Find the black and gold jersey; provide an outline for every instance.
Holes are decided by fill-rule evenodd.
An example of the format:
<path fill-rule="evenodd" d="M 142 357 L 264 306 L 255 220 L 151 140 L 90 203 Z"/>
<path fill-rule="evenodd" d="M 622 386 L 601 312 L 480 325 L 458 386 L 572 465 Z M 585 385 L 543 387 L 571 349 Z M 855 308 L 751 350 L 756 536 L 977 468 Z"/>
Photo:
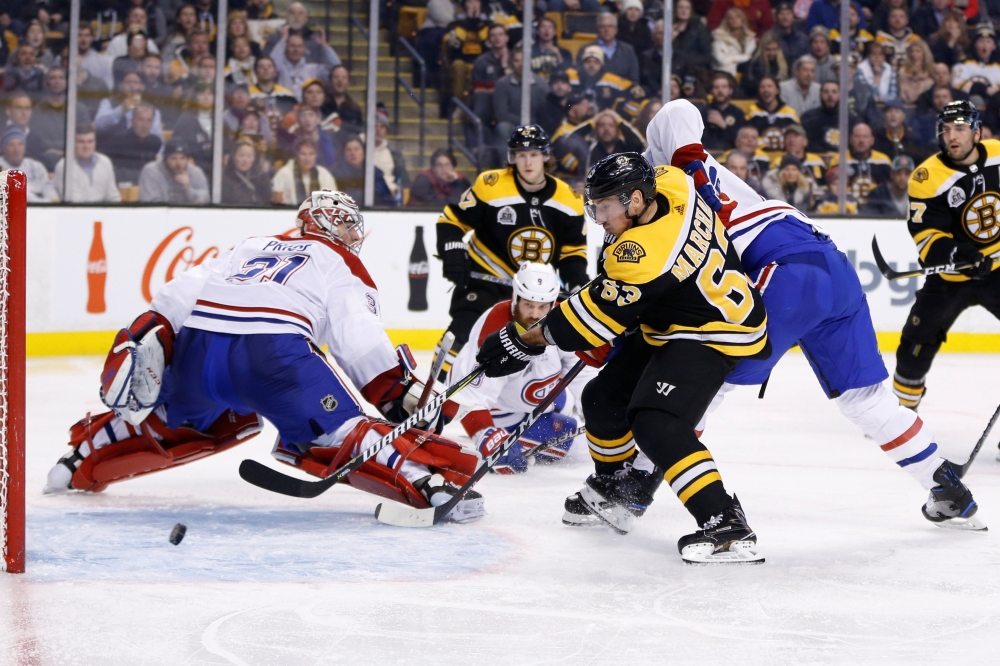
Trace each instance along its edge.
<path fill-rule="evenodd" d="M 470 257 L 478 270 L 500 278 L 511 278 L 524 261 L 554 264 L 567 286 L 586 283 L 586 239 L 582 197 L 560 179 L 548 175 L 545 187 L 537 192 L 527 192 L 520 185 L 511 167 L 481 173 L 471 188 L 466 191 L 458 203 L 446 206 L 437 223 L 437 245 L 439 253 L 443 253 L 446 243 L 461 242 L 469 231 L 473 232 L 467 244 Z"/>
<path fill-rule="evenodd" d="M 638 324 L 647 342 L 657 347 L 675 340 L 694 340 L 730 357 L 744 358 L 764 353 L 769 347 L 766 332 L 766 312 L 760 296 L 746 277 L 737 252 L 728 239 L 721 221 L 701 198 L 682 170 L 666 166 L 657 167 L 657 215 L 652 222 L 630 228 L 605 249 L 602 270 L 588 288 L 579 292 L 551 312 L 545 319 L 549 334 L 562 350 L 594 349 Z"/>
<path fill-rule="evenodd" d="M 1000 216 L 1000 140 L 990 139 L 978 144 L 979 160 L 968 166 L 957 165 L 941 152 L 925 160 L 911 175 L 909 186 L 910 209 L 907 228 L 916 243 L 921 264 L 927 266 L 950 263 L 955 247 L 962 245 L 974 247 L 985 256 L 993 256 L 995 270 L 1000 264 Z M 967 281 L 969 277 L 959 274 L 941 273 L 939 278 L 951 282 Z"/>

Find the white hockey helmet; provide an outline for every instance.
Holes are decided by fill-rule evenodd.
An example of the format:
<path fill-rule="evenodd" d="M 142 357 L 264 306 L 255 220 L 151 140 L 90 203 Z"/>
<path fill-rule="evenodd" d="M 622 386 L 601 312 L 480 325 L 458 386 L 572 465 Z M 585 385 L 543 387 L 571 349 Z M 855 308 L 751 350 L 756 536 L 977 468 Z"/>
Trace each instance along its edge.
<path fill-rule="evenodd" d="M 560 285 L 554 269 L 551 264 L 531 262 L 524 262 L 520 266 L 512 281 L 513 292 L 512 307 L 521 298 L 536 302 L 551 303 L 556 301 L 560 290 Z"/>
<path fill-rule="evenodd" d="M 343 244 L 354 254 L 359 254 L 364 238 L 364 220 L 354 199 L 344 192 L 325 189 L 312 192 L 300 205 L 295 223 L 304 233 L 326 236 Z"/>

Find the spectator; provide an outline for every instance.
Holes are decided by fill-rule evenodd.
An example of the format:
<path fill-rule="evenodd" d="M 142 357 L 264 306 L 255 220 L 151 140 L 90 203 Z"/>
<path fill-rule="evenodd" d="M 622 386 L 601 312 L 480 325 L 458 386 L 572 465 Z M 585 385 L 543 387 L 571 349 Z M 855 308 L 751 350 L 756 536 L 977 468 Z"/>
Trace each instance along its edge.
<path fill-rule="evenodd" d="M 715 0 L 711 5 L 706 18 L 708 30 L 714 31 L 724 23 L 729 11 L 734 8 L 740 8 L 746 18 L 748 29 L 757 37 L 761 37 L 764 33 L 772 28 L 774 24 L 770 2 L 766 0 Z"/>
<path fill-rule="evenodd" d="M 738 130 L 735 145 L 735 150 L 741 152 L 747 159 L 749 173 L 759 182 L 769 169 L 770 157 L 760 146 L 760 139 L 757 128 L 749 124 Z M 729 158 L 729 153 L 725 153 L 721 161 L 725 162 Z"/>
<path fill-rule="evenodd" d="M 107 140 L 105 154 L 112 160 L 118 183 L 137 184 L 143 167 L 156 159 L 163 145 L 162 139 L 152 133 L 156 110 L 149 103 L 141 102 L 134 111 L 131 126 L 121 130 Z"/>
<path fill-rule="evenodd" d="M 803 114 L 801 124 L 806 130 L 809 140 L 809 149 L 818 153 L 831 153 L 839 150 L 840 134 L 839 112 L 840 90 L 839 84 L 834 81 L 829 81 L 822 84 L 820 93 L 821 103 L 819 107 Z"/>
<path fill-rule="evenodd" d="M 889 15 L 892 9 L 898 8 L 902 8 L 906 9 L 908 4 L 907 0 L 883 0 L 874 10 L 871 19 L 868 23 L 870 31 L 877 34 L 880 31 L 888 31 Z"/>
<path fill-rule="evenodd" d="M 248 0 L 247 5 L 247 17 L 251 20 L 261 20 L 274 18 L 274 10 L 270 0 Z"/>
<path fill-rule="evenodd" d="M 804 174 L 801 160 L 796 156 L 786 153 L 780 160 L 778 167 L 769 171 L 761 182 L 768 199 L 783 201 L 801 210 L 809 210 L 812 206 L 813 193 L 811 184 Z"/>
<path fill-rule="evenodd" d="M 731 76 L 721 72 L 714 75 L 711 84 L 712 102 L 705 106 L 702 110 L 705 126 L 702 141 L 705 148 L 709 150 L 728 150 L 735 146 L 736 136 L 739 131 L 747 122 L 746 117 L 741 108 L 729 103 L 733 93 L 733 81 Z"/>
<path fill-rule="evenodd" d="M 760 82 L 758 90 L 758 97 L 748 110 L 748 122 L 755 127 L 760 135 L 762 146 L 766 151 L 784 151 L 784 128 L 794 123 L 800 123 L 799 115 L 781 99 L 777 80 L 771 77 L 764 77 Z"/>
<path fill-rule="evenodd" d="M 159 49 L 154 40 L 148 38 L 149 34 L 148 27 L 147 12 L 143 6 L 132 6 L 128 12 L 124 30 L 110 40 L 105 50 L 105 55 L 113 61 L 118 58 L 128 55 L 131 50 L 131 37 L 137 32 L 141 32 L 149 39 L 146 47 L 150 53 L 160 53 Z"/>
<path fill-rule="evenodd" d="M 295 153 L 295 146 L 300 138 L 309 139 L 315 146 L 317 151 L 317 163 L 327 169 L 331 169 L 336 162 L 337 154 L 335 143 L 330 133 L 320 127 L 321 116 L 312 106 L 300 105 L 296 112 L 297 122 L 291 131 L 280 130 L 278 136 L 278 145 L 286 159 L 290 159 Z"/>
<path fill-rule="evenodd" d="M 801 117 L 807 111 L 817 108 L 820 104 L 820 84 L 815 81 L 816 60 L 811 56 L 805 55 L 795 62 L 794 69 L 794 78 L 782 82 L 779 87 L 781 98 Z"/>
<path fill-rule="evenodd" d="M 46 203 L 58 201 L 56 191 L 50 178 L 48 169 L 40 162 L 25 156 L 25 148 L 26 138 L 23 131 L 18 126 L 7 126 L 0 136 L 0 170 L 18 169 L 24 172 L 27 178 L 27 202 L 32 203 Z"/>
<path fill-rule="evenodd" d="M 450 0 L 428 0 L 426 7 L 426 17 L 424 22 L 417 32 L 415 47 L 418 53 L 423 59 L 427 67 L 427 85 L 436 88 L 440 87 L 440 65 L 442 46 L 442 40 L 448 31 L 448 27 L 455 21 L 455 4 Z M 541 27 L 543 19 L 539 19 L 538 26 L 539 33 L 538 38 L 540 39 Z"/>
<path fill-rule="evenodd" d="M 745 182 L 756 192 L 763 198 L 767 198 L 765 194 L 759 179 L 750 173 L 748 157 L 741 151 L 736 150 L 729 152 L 723 161 L 724 166 L 728 169 L 741 180 Z"/>
<path fill-rule="evenodd" d="M 30 21 L 25 30 L 20 46 L 25 46 L 30 48 L 35 57 L 34 63 L 45 71 L 55 63 L 55 57 L 47 47 L 45 41 L 45 30 L 39 21 L 36 19 Z M 6 65 L 9 67 L 14 64 L 9 57 Z"/>
<path fill-rule="evenodd" d="M 209 84 L 214 90 L 216 69 L 216 57 L 210 53 L 197 58 L 189 74 L 180 80 L 178 94 L 182 104 L 186 107 L 194 105 L 195 87 L 199 84 Z"/>
<path fill-rule="evenodd" d="M 143 98 L 161 112 L 162 120 L 165 126 L 172 127 L 176 122 L 181 110 L 181 102 L 178 89 L 164 82 L 163 78 L 161 57 L 157 54 L 149 53 L 143 60 L 140 72 L 144 88 Z"/>
<path fill-rule="evenodd" d="M 297 131 L 298 121 L 298 110 L 304 106 L 311 107 L 320 118 L 320 127 L 329 132 L 335 132 L 339 129 L 336 123 L 337 116 L 334 112 L 324 119 L 322 109 L 326 101 L 326 93 L 322 81 L 315 79 L 309 79 L 303 85 L 302 101 L 282 120 L 282 127 L 288 132 L 293 134 Z"/>
<path fill-rule="evenodd" d="M 97 108 L 101 100 L 109 94 L 110 90 L 104 81 L 92 75 L 82 67 L 81 61 L 77 59 L 77 101 L 78 111 L 83 108 L 87 115 L 87 121 L 81 120 L 81 125 L 91 121 L 96 114 Z"/>
<path fill-rule="evenodd" d="M 931 36 L 940 29 L 945 17 L 951 8 L 952 0 L 931 0 L 929 4 L 925 4 L 917 9 L 911 22 L 915 33 L 926 40 L 930 39 Z"/>
<path fill-rule="evenodd" d="M 411 207 L 426 207 L 438 209 L 447 204 L 456 205 L 465 191 L 471 187 L 469 181 L 456 170 L 456 161 L 454 155 L 446 149 L 442 148 L 435 151 L 431 156 L 430 167 L 419 174 L 413 180 L 407 205 Z"/>
<path fill-rule="evenodd" d="M 566 70 L 575 93 L 595 99 L 600 109 L 611 108 L 631 87 L 631 82 L 606 71 L 604 67 L 604 51 L 596 45 L 591 45 L 584 48 L 580 56 L 581 64 L 579 69 L 571 68 Z"/>
<path fill-rule="evenodd" d="M 902 60 L 907 47 L 912 43 L 921 39 L 915 34 L 909 26 L 909 17 L 905 8 L 901 7 L 890 10 L 888 17 L 888 23 L 887 30 L 879 31 L 876 35 L 876 43 L 881 44 L 885 51 L 884 57 L 894 68 L 898 67 Z"/>
<path fill-rule="evenodd" d="M 870 126 L 862 122 L 857 122 L 851 129 L 848 145 L 848 175 L 849 189 L 860 205 L 866 203 L 868 194 L 878 186 L 888 181 L 891 170 L 891 159 L 883 153 L 873 150 L 874 140 L 874 135 Z M 838 155 L 834 155 L 831 161 L 831 167 L 838 165 Z"/>
<path fill-rule="evenodd" d="M 237 143 L 223 172 L 222 191 L 222 203 L 244 207 L 259 207 L 268 206 L 271 202 L 271 178 L 264 160 L 259 155 L 253 142 L 247 139 L 241 139 Z"/>
<path fill-rule="evenodd" d="M 272 156 L 277 154 L 276 141 L 269 129 L 269 125 L 261 112 L 257 110 L 252 103 L 240 121 L 238 129 L 233 138 L 233 143 L 243 139 L 251 141 L 257 151 L 259 159 L 266 160 L 269 174 L 272 170 Z"/>
<path fill-rule="evenodd" d="M 164 148 L 162 160 L 148 163 L 141 170 L 139 180 L 139 201 L 186 205 L 205 204 L 209 202 L 209 185 L 204 172 L 190 158 L 184 143 L 173 137 Z"/>
<path fill-rule="evenodd" d="M 13 51 L 8 61 L 9 65 L 3 73 L 3 78 L 2 82 L 4 90 L 16 90 L 32 94 L 40 93 L 44 84 L 45 69 L 36 63 L 35 49 L 26 44 L 22 44 Z"/>
<path fill-rule="evenodd" d="M 848 39 L 848 52 L 860 60 L 866 50 L 868 45 L 874 42 L 874 36 L 863 27 L 860 7 L 853 1 L 849 8 L 849 23 L 850 31 Z M 841 44 L 840 23 L 838 18 L 837 27 L 830 29 L 830 34 L 831 49 L 834 54 L 842 54 Z"/>
<path fill-rule="evenodd" d="M 127 34 L 128 39 L 127 44 L 127 53 L 114 59 L 112 66 L 113 79 L 116 83 L 120 81 L 125 72 L 132 71 L 137 72 L 141 74 L 143 62 L 147 54 L 147 44 L 148 42 L 146 33 L 136 30 Z"/>
<path fill-rule="evenodd" d="M 321 115 L 324 119 L 324 126 L 330 122 L 335 122 L 338 128 L 353 133 L 361 131 L 364 125 L 364 119 L 360 105 L 352 99 L 348 92 L 350 84 L 349 72 L 344 65 L 334 66 L 329 75 L 329 87 L 325 102 L 321 109 Z M 330 120 L 331 114 L 336 114 L 336 120 Z"/>
<path fill-rule="evenodd" d="M 849 103 L 849 108 L 852 114 L 856 115 L 858 119 L 867 123 L 872 127 L 881 121 L 881 115 L 877 107 L 877 92 L 863 78 L 857 75 L 857 61 L 852 53 L 848 62 L 849 69 L 848 79 L 850 86 L 848 91 Z M 840 57 L 838 56 L 834 64 L 834 71 L 839 82 L 839 75 Z"/>
<path fill-rule="evenodd" d="M 646 131 L 649 124 L 653 118 L 663 106 L 662 100 L 655 98 L 650 98 L 642 108 L 633 125 L 642 138 L 644 142 L 648 142 L 646 135 Z"/>
<path fill-rule="evenodd" d="M 307 58 L 306 42 L 302 34 L 294 33 L 288 36 L 287 40 L 280 41 L 271 52 L 271 57 L 278 72 L 278 83 L 291 91 L 297 100 L 301 100 L 301 87 L 305 81 L 313 78 L 326 79 L 330 68 L 341 63 L 331 48 L 327 46 L 325 50 L 321 51 L 322 59 L 314 62 Z"/>
<path fill-rule="evenodd" d="M 495 130 L 498 145 L 502 143 L 501 152 L 506 154 L 506 143 L 507 139 L 516 127 L 521 124 L 521 100 L 524 87 L 521 83 L 522 51 L 518 48 L 511 53 L 511 72 L 497 82 L 494 97 L 495 118 L 497 122 Z M 548 87 L 543 80 L 533 80 L 528 83 L 531 97 L 531 116 L 536 117 L 545 103 Z"/>
<path fill-rule="evenodd" d="M 231 12 L 228 20 L 226 36 L 227 42 L 227 59 L 234 57 L 234 48 L 236 40 L 245 41 L 251 55 L 255 58 L 260 56 L 262 51 L 260 44 L 252 39 L 249 30 L 247 19 L 244 15 L 236 12 Z M 252 74 L 252 66 L 249 70 Z"/>
<path fill-rule="evenodd" d="M 65 202 L 84 203 L 120 203 L 121 195 L 118 187 L 112 162 L 107 156 L 96 151 L 96 131 L 93 125 L 83 125 L 77 127 L 75 134 L 75 161 L 71 166 L 68 175 L 71 196 L 66 196 L 64 189 L 65 158 L 60 160 L 55 167 L 53 180 L 59 199 Z"/>
<path fill-rule="evenodd" d="M 139 73 L 131 71 L 124 75 L 118 87 L 118 93 L 112 98 L 107 98 L 101 101 L 94 122 L 102 142 L 108 137 L 130 127 L 135 108 L 143 101 L 142 95 L 145 90 Z M 158 110 L 156 110 L 152 133 L 162 139 L 163 135 L 162 119 Z"/>
<path fill-rule="evenodd" d="M 821 85 L 828 81 L 832 81 L 837 80 L 833 70 L 834 57 L 831 54 L 829 36 L 827 29 L 821 26 L 816 26 L 812 31 L 810 38 L 810 50 L 809 54 L 816 60 L 816 68 L 815 81 Z"/>
<path fill-rule="evenodd" d="M 600 0 L 548 0 L 547 6 L 549 11 L 556 12 L 562 12 L 566 11 L 577 12 L 596 12 L 600 11 Z"/>
<path fill-rule="evenodd" d="M 904 58 L 898 70 L 898 77 L 899 97 L 906 103 L 913 103 L 927 90 L 933 85 L 934 63 L 928 47 L 922 40 L 910 44 L 907 48 Z"/>
<path fill-rule="evenodd" d="M 225 69 L 226 81 L 230 83 L 249 85 L 255 82 L 254 67 L 257 57 L 252 53 L 250 40 L 244 36 L 234 38 L 230 43 L 227 36 L 227 42 L 230 46 L 231 54 L 227 60 Z"/>
<path fill-rule="evenodd" d="M 32 130 L 33 105 L 31 97 L 25 92 L 17 91 L 7 97 L 7 105 L 6 112 L 7 118 L 6 127 L 16 127 L 20 129 L 25 137 L 26 154 L 30 157 L 39 161 L 43 158 L 46 148 L 46 140 L 41 136 Z"/>
<path fill-rule="evenodd" d="M 402 151 L 388 143 L 389 120 L 384 108 L 376 112 L 375 142 L 374 159 L 376 167 L 381 173 L 390 195 L 397 205 L 402 204 L 402 190 L 410 186 L 410 181 Z"/>
<path fill-rule="evenodd" d="M 971 95 L 978 95 L 984 100 L 1000 91 L 1000 64 L 994 61 L 993 54 L 997 47 L 992 26 L 988 24 L 977 28 L 977 36 L 974 46 L 974 57 L 967 60 L 955 66 L 952 73 L 955 87 Z"/>
<path fill-rule="evenodd" d="M 618 18 L 618 28 L 617 35 L 621 42 L 630 44 L 637 55 L 653 47 L 649 25 L 644 16 L 644 8 L 641 0 L 624 0 L 619 3 L 620 12 Z"/>
<path fill-rule="evenodd" d="M 930 39 L 930 43 L 933 59 L 936 63 L 942 63 L 950 68 L 959 63 L 965 61 L 970 50 L 970 42 L 965 17 L 960 11 L 950 10 L 946 15 L 939 29 Z"/>
<path fill-rule="evenodd" d="M 94 35 L 93 30 L 89 23 L 81 22 L 78 32 L 78 54 L 81 67 L 94 77 L 104 82 L 109 90 L 113 87 L 112 70 L 112 59 L 92 48 L 94 41 Z"/>
<path fill-rule="evenodd" d="M 251 99 L 256 101 L 264 108 L 271 126 L 272 131 L 276 131 L 282 119 L 293 109 L 297 102 L 296 98 L 290 90 L 277 84 L 277 71 L 273 61 L 268 57 L 260 57 L 255 64 L 255 72 L 257 83 L 249 88 Z"/>
<path fill-rule="evenodd" d="M 794 124 L 787 127 L 784 134 L 785 140 L 786 154 L 791 155 L 799 159 L 803 173 L 807 179 L 811 181 L 814 190 L 823 183 L 823 175 L 827 166 L 820 155 L 807 151 L 809 140 L 805 129 L 799 124 Z M 773 155 L 770 165 L 771 169 L 779 168 L 782 155 Z"/>
<path fill-rule="evenodd" d="M 640 76 L 638 60 L 636 53 L 632 46 L 622 41 L 617 39 L 618 29 L 618 22 L 614 15 L 609 13 L 604 13 L 597 16 L 598 39 L 584 46 L 581 50 L 581 54 L 588 50 L 588 46 L 598 46 L 604 54 L 604 70 L 632 82 L 638 82 Z M 582 67 L 582 56 L 579 61 Z"/>
<path fill-rule="evenodd" d="M 934 67 L 933 86 L 922 94 L 921 94 L 916 103 L 916 115 L 926 113 L 933 105 L 933 88 L 943 86 L 949 88 L 953 100 L 961 100 L 968 99 L 968 95 L 961 91 L 951 86 L 951 72 L 947 65 L 940 63 L 936 63 Z"/>
<path fill-rule="evenodd" d="M 572 90 L 569 77 L 565 71 L 557 71 L 552 73 L 549 79 L 549 90 L 534 116 L 535 120 L 545 131 L 551 137 L 563 121 L 565 117 L 567 100 Z"/>
<path fill-rule="evenodd" d="M 440 99 L 442 117 L 448 112 L 450 97 L 466 101 L 471 94 L 471 75 L 473 63 L 484 51 L 484 46 L 488 37 L 490 25 L 482 11 L 481 0 L 463 0 L 462 5 L 464 10 L 451 25 L 443 40 L 443 49 L 446 57 L 448 77 L 446 85 L 442 85 Z"/>
<path fill-rule="evenodd" d="M 46 74 L 45 85 L 40 101 L 33 110 L 30 122 L 30 130 L 42 141 L 41 154 L 37 159 L 45 165 L 50 173 L 64 152 L 66 125 L 66 93 L 67 85 L 65 68 L 52 66 Z M 79 106 L 77 113 L 82 122 L 90 122 L 89 114 L 85 106 Z"/>
<path fill-rule="evenodd" d="M 222 119 L 225 136 L 230 139 L 235 136 L 239 130 L 242 120 L 250 110 L 251 99 L 246 85 L 230 85 L 226 87 L 225 108 Z M 282 125 L 288 130 L 293 132 L 290 128 L 298 123 L 294 111 L 285 117 Z M 231 152 L 233 146 L 229 146 L 226 152 Z"/>
<path fill-rule="evenodd" d="M 767 32 L 759 43 L 757 50 L 751 59 L 738 67 L 738 71 L 744 72 L 741 84 L 746 92 L 756 91 L 763 78 L 772 78 L 779 82 L 783 81 L 788 78 L 789 70 L 779 43 L 776 37 Z"/>
<path fill-rule="evenodd" d="M 594 118 L 594 136 L 596 140 L 590 154 L 589 161 L 590 165 L 596 164 L 599 160 L 612 154 L 633 150 L 637 147 L 627 145 L 619 132 L 618 124 L 619 120 L 613 112 L 608 109 L 597 114 Z"/>
<path fill-rule="evenodd" d="M 552 136 L 552 148 L 556 161 L 556 173 L 573 178 L 581 177 L 585 174 L 590 147 L 582 135 L 589 129 L 588 120 L 594 116 L 595 108 L 587 96 L 574 92 L 567 101 L 567 111 L 565 120 Z"/>
<path fill-rule="evenodd" d="M 532 45 L 532 53 L 531 66 L 533 71 L 547 77 L 556 71 L 572 65 L 572 56 L 568 50 L 559 46 L 557 40 L 557 28 L 555 22 L 545 15 L 538 20 L 535 37 Z"/>
<path fill-rule="evenodd" d="M 900 100 L 890 100 L 885 103 L 883 128 L 876 133 L 874 147 L 876 151 L 883 153 L 892 158 L 902 155 L 907 155 L 921 161 L 931 154 L 925 144 L 920 141 L 913 129 L 907 126 L 905 108 Z"/>
<path fill-rule="evenodd" d="M 840 21 L 841 4 L 840 0 L 814 0 L 810 7 L 806 21 L 806 30 L 812 31 L 815 26 L 822 26 L 832 33 L 833 29 L 839 29 Z M 852 2 L 852 6 L 856 8 L 860 27 L 864 29 L 865 25 L 861 11 L 856 2 Z"/>
<path fill-rule="evenodd" d="M 174 83 L 192 75 L 192 70 L 202 57 L 211 55 L 209 38 L 207 32 L 196 28 L 188 36 L 186 46 L 177 53 L 177 57 L 167 63 L 167 71 L 164 78 L 169 83 Z"/>
<path fill-rule="evenodd" d="M 913 159 L 906 155 L 899 155 L 892 160 L 892 168 L 889 181 L 881 184 L 869 193 L 867 202 L 861 207 L 861 213 L 875 217 L 886 217 L 907 218 L 909 213 L 908 183 L 911 175 L 915 168 Z"/>
<path fill-rule="evenodd" d="M 275 173 L 272 183 L 272 203 L 279 205 L 296 205 L 312 192 L 321 189 L 339 190 L 346 192 L 357 201 L 363 201 L 364 170 L 364 147 L 360 147 L 361 162 L 359 187 L 355 182 L 347 183 L 353 186 L 351 192 L 344 188 L 347 181 L 339 183 L 327 169 L 317 165 L 317 149 L 315 144 L 307 138 L 301 138 L 296 141 L 294 149 L 295 159 L 288 160 L 284 166 Z M 346 152 L 352 139 L 348 139 L 342 148 Z M 360 140 L 354 135 L 353 140 L 360 144 Z"/>
<path fill-rule="evenodd" d="M 640 78 L 639 83 L 650 97 L 658 97 L 662 88 L 662 79 L 663 39 L 664 25 L 662 20 L 658 20 L 654 25 L 651 35 L 653 47 L 639 54 Z M 675 39 L 672 69 L 681 70 L 685 68 L 684 64 L 675 60 L 680 56 Z M 681 1 L 686 2 L 690 7 L 690 2 L 686 0 Z M 710 46 L 711 40 L 709 35 L 708 40 Z"/>
<path fill-rule="evenodd" d="M 756 39 L 752 31 L 748 28 L 746 16 L 743 11 L 737 8 L 732 8 L 726 13 L 723 24 L 711 32 L 713 40 L 712 46 L 713 52 L 713 58 L 716 69 L 723 71 L 735 77 L 738 65 L 747 62 L 752 57 L 757 45 Z"/>
<path fill-rule="evenodd" d="M 206 32 L 210 41 L 214 43 L 217 34 L 217 30 L 215 20 L 216 16 L 213 10 L 213 0 L 194 0 L 193 3 L 197 12 L 198 28 Z"/>
<path fill-rule="evenodd" d="M 866 59 L 858 66 L 858 75 L 875 90 L 879 100 L 887 101 L 897 98 L 899 94 L 898 87 L 898 81 L 896 73 L 886 59 L 882 44 L 876 42 L 869 46 Z"/>
<path fill-rule="evenodd" d="M 123 29 L 123 24 L 119 19 L 117 3 L 105 1 L 93 4 L 97 5 L 92 9 L 91 22 L 95 30 L 94 35 L 95 35 L 96 47 L 99 51 L 103 51 L 107 43 L 112 37 Z"/>
<path fill-rule="evenodd" d="M 340 59 L 327 43 L 326 36 L 322 28 L 313 29 L 308 26 L 308 13 L 306 7 L 300 2 L 292 2 L 288 8 L 286 24 L 277 31 L 269 36 L 263 48 L 264 55 L 273 57 L 272 53 L 280 41 L 286 41 L 291 34 L 298 34 L 303 37 L 306 49 L 305 58 L 308 63 L 326 63 L 330 66 L 340 65 Z"/>
<path fill-rule="evenodd" d="M 805 33 L 795 25 L 795 17 L 792 3 L 783 0 L 777 7 L 775 14 L 775 26 L 767 33 L 777 38 L 787 62 L 795 62 L 802 56 L 809 52 L 809 39 Z"/>
<path fill-rule="evenodd" d="M 493 95 L 497 81 L 507 73 L 509 65 L 508 35 L 505 27 L 498 24 L 492 24 L 489 28 L 487 42 L 487 50 L 475 59 L 473 64 L 472 77 L 473 108 L 477 116 L 486 123 L 492 125 L 496 120 L 494 112 Z"/>
<path fill-rule="evenodd" d="M 190 36 L 197 26 L 197 12 L 193 5 L 184 4 L 177 9 L 173 26 L 173 30 L 163 44 L 163 62 L 169 65 L 176 59 L 180 58 L 180 54 L 187 44 Z"/>
<path fill-rule="evenodd" d="M 684 78 L 706 82 L 710 75 L 713 55 L 711 35 L 700 18 L 694 15 L 691 0 L 677 0 L 674 5 L 673 37 L 670 42 L 673 48 L 672 71 Z M 662 20 L 655 24 L 653 34 L 653 49 L 647 50 L 641 63 L 642 83 L 651 96 L 658 96 L 662 86 L 662 60 L 663 24 Z"/>
<path fill-rule="evenodd" d="M 149 36 L 150 40 L 159 43 L 163 42 L 168 36 L 166 13 L 160 8 L 161 0 L 128 0 L 128 4 L 134 7 L 144 7 L 147 14 L 147 21 L 144 28 Z M 172 11 L 174 0 L 168 3 Z"/>
<path fill-rule="evenodd" d="M 816 200 L 816 205 L 815 212 L 819 214 L 827 214 L 834 215 L 839 214 L 839 167 L 834 165 L 827 170 L 825 178 L 828 190 Z M 845 196 L 845 210 L 847 215 L 854 216 L 858 214 L 858 200 L 849 190 Z"/>
<path fill-rule="evenodd" d="M 932 104 L 926 111 L 915 116 L 913 122 L 913 129 L 921 143 L 933 146 L 937 144 L 937 133 L 936 126 L 938 114 L 943 110 L 944 106 L 954 100 L 949 86 L 934 86 L 932 90 Z"/>
<path fill-rule="evenodd" d="M 183 113 L 178 120 L 171 138 L 179 140 L 185 149 L 185 155 L 192 160 L 203 173 L 212 173 L 213 153 L 213 124 L 214 88 L 211 83 L 201 82 L 194 87 L 194 107 Z"/>

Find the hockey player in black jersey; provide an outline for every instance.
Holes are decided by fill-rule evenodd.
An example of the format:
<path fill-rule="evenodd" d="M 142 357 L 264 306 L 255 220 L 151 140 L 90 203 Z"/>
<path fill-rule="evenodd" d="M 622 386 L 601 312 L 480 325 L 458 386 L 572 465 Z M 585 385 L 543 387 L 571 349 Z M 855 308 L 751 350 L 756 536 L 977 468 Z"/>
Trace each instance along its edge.
<path fill-rule="evenodd" d="M 508 167 L 482 172 L 457 204 L 446 206 L 437 223 L 437 251 L 443 262 L 444 277 L 455 284 L 449 313 L 452 319 L 447 330 L 454 334 L 455 340 L 442 371 L 442 381 L 450 369 L 451 363 L 468 339 L 469 332 L 481 314 L 500 301 L 511 298 L 511 280 L 522 262 L 548 263 L 556 267 L 565 290 L 572 291 L 588 281 L 582 198 L 566 182 L 545 173 L 550 151 L 549 137 L 539 125 L 519 126 L 508 139 Z"/>
<path fill-rule="evenodd" d="M 552 310 L 540 325 L 524 333 L 511 324 L 486 338 L 476 360 L 487 365 L 487 376 L 515 374 L 548 344 L 609 359 L 581 395 L 589 445 L 599 469 L 570 500 L 614 527 L 635 519 L 637 502 L 647 506 L 658 482 L 664 479 L 702 528 L 677 543 L 684 561 L 700 563 L 755 563 L 763 561 L 738 499 L 728 494 L 712 456 L 693 430 L 728 374 L 742 358 L 765 358 L 770 354 L 765 311 L 760 295 L 746 278 L 738 255 L 718 218 L 682 170 L 668 166 L 654 168 L 638 153 L 624 153 L 603 158 L 587 176 L 587 210 L 611 237 L 599 275 L 591 284 Z M 655 472 L 611 473 L 636 455 L 636 445 L 656 464 Z M 607 355 L 608 343 L 615 338 L 616 354 Z"/>

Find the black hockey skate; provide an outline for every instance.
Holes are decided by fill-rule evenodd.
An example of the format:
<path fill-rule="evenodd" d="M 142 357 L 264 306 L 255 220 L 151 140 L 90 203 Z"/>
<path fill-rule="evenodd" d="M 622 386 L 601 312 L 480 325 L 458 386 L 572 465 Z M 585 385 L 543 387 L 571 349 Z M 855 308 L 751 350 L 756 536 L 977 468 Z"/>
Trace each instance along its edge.
<path fill-rule="evenodd" d="M 974 516 L 979 508 L 970 491 L 964 484 L 956 472 L 956 467 L 952 462 L 945 460 L 933 474 L 933 479 L 938 485 L 931 489 L 929 498 L 921 510 L 925 518 L 941 527 L 969 531 L 987 531 L 987 527 Z"/>
<path fill-rule="evenodd" d="M 695 564 L 759 564 L 765 562 L 764 557 L 756 552 L 756 535 L 747 523 L 744 512 L 735 494 L 730 505 L 723 513 L 716 515 L 703 525 L 703 529 L 681 538 L 678 543 L 678 548 L 684 562 Z"/>
<path fill-rule="evenodd" d="M 436 507 L 445 504 L 458 492 L 457 488 L 446 482 L 440 474 L 434 474 L 418 480 L 412 485 L 421 492 L 432 506 Z M 486 514 L 482 495 L 475 491 L 470 489 L 446 517 L 450 520 L 458 523 L 470 522 L 480 518 Z"/>
<path fill-rule="evenodd" d="M 586 504 L 581 497 L 580 493 L 576 492 L 566 498 L 564 505 L 565 512 L 562 518 L 563 524 L 576 527 L 583 527 L 602 526 L 604 523 L 600 518 L 591 513 Z"/>
<path fill-rule="evenodd" d="M 643 471 L 632 467 L 625 474 L 605 475 L 593 474 L 586 480 L 584 488 L 578 493 L 580 500 L 590 512 L 594 516 L 620 534 L 627 534 L 632 528 L 636 519 L 642 516 L 653 500 L 653 496 L 663 479 L 660 473 Z"/>

